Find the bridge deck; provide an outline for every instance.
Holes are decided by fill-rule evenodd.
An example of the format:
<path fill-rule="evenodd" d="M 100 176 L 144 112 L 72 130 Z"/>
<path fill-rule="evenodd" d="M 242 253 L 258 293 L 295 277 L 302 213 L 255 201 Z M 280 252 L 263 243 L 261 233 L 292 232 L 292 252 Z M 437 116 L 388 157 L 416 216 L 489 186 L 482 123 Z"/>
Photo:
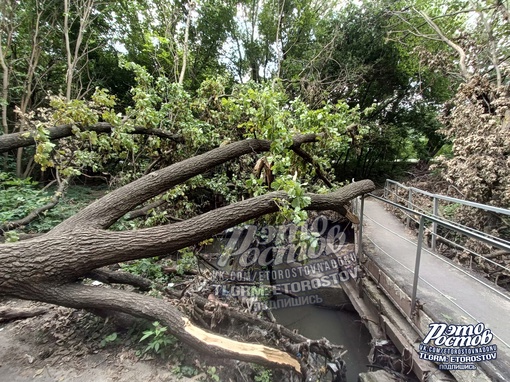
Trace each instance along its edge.
<path fill-rule="evenodd" d="M 491 330 L 495 337 L 491 344 L 498 344 L 498 361 L 485 361 L 493 365 L 489 369 L 497 370 L 496 375 L 492 375 L 493 380 L 510 381 L 510 311 L 510 294 L 471 272 L 462 271 L 461 267 L 444 258 L 439 258 L 424 246 L 422 252 L 417 297 L 423 305 L 423 310 L 432 320 L 449 324 L 470 324 L 483 323 Z M 385 209 L 382 203 L 371 198 L 366 198 L 364 208 L 364 243 L 375 248 L 370 256 L 380 269 L 384 270 L 407 295 L 411 297 L 416 254 L 416 235 L 410 232 L 402 222 Z"/>

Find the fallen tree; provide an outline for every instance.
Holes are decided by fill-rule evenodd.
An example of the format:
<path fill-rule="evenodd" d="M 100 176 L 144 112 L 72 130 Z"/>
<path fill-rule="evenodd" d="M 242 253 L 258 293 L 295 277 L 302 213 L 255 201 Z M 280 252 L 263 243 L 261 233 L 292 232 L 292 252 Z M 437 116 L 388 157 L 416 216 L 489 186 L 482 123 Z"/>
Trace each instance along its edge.
<path fill-rule="evenodd" d="M 112 231 L 107 229 L 120 218 L 150 199 L 183 182 L 216 166 L 245 154 L 269 151 L 271 142 L 266 140 L 250 139 L 226 145 L 151 173 L 108 194 L 57 226 L 47 234 L 15 243 L 0 245 L 0 295 L 50 303 L 75 308 L 122 313 L 152 321 L 156 320 L 168 327 L 169 332 L 191 347 L 214 356 L 238 359 L 274 367 L 291 369 L 305 376 L 307 366 L 287 351 L 261 345 L 237 342 L 206 331 L 195 324 L 177 308 L 166 300 L 117 289 L 82 285 L 78 281 L 86 275 L 93 277 L 95 270 L 108 265 L 131 260 L 163 255 L 196 243 L 239 223 L 278 211 L 278 203 L 290 197 L 284 192 L 273 192 L 236 203 L 172 224 L 131 231 Z M 313 210 L 335 210 L 345 214 L 344 204 L 353 198 L 373 190 L 374 186 L 370 180 L 350 184 L 336 191 L 326 194 L 308 194 L 311 201 L 307 208 Z M 304 135 L 294 138 L 293 148 L 316 140 L 316 135 Z"/>

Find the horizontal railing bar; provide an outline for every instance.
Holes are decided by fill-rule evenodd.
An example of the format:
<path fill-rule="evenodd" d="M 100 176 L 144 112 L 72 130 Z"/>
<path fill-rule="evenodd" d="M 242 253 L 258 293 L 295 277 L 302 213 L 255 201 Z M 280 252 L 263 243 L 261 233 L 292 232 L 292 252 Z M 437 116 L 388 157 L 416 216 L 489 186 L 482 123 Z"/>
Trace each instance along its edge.
<path fill-rule="evenodd" d="M 414 215 L 423 216 L 427 219 L 432 221 L 447 228 L 465 235 L 472 238 L 479 240 L 491 245 L 510 252 L 510 245 L 499 241 L 494 240 L 490 238 L 475 232 L 470 231 L 431 215 L 421 213 L 393 202 L 372 194 L 368 194 L 372 197 L 385 203 L 392 205 L 409 213 Z"/>
<path fill-rule="evenodd" d="M 401 200 L 407 204 L 408 204 L 408 199 L 399 195 L 396 193 L 392 191 L 389 191 L 390 194 L 394 195 L 397 199 Z M 415 203 L 411 203 L 412 206 L 418 210 L 422 211 L 426 213 L 427 213 L 427 211 L 419 205 Z"/>
<path fill-rule="evenodd" d="M 432 235 L 434 235 L 439 238 L 458 248 L 466 251 L 477 257 L 481 258 L 497 267 L 510 272 L 510 268 L 504 266 L 496 262 L 491 259 L 486 257 L 482 254 L 475 252 L 470 249 L 452 241 L 443 236 L 439 234 L 434 234 L 433 231 L 426 227 L 425 226 L 425 230 Z M 505 243 L 510 244 L 508 241 L 490 235 L 488 236 L 496 240 L 501 240 Z M 405 215 L 410 217 L 411 220 L 419 224 L 419 220 L 415 219 L 405 212 L 404 213 Z M 392 231 L 388 229 L 381 225 L 385 229 L 392 233 L 397 234 Z M 459 226 L 469 229 L 471 228 L 459 224 Z"/>
<path fill-rule="evenodd" d="M 485 237 L 499 242 L 506 245 L 510 245 L 509 241 L 499 237 L 496 237 L 488 233 L 483 232 L 475 229 L 456 222 L 448 220 L 449 219 L 443 219 L 442 217 L 438 216 L 437 218 L 443 222 L 447 222 L 451 224 L 466 230 L 476 233 Z"/>
<path fill-rule="evenodd" d="M 490 263 L 497 267 L 510 272 L 510 268 L 503 266 L 503 265 L 496 262 L 491 259 L 486 257 L 482 254 L 480 254 L 451 240 L 450 240 L 444 236 L 438 235 L 436 236 L 440 238 L 449 244 L 458 248 L 466 251 L 474 256 L 481 258 L 485 261 Z"/>
<path fill-rule="evenodd" d="M 493 286 L 485 282 L 474 276 L 470 273 L 461 267 L 455 264 L 441 256 L 433 252 L 426 248 L 421 249 L 441 261 L 456 269 L 470 278 L 494 292 L 505 298 L 506 300 L 510 300 L 510 296 L 507 294 L 500 291 Z M 365 214 L 365 218 L 367 218 L 380 227 L 390 233 L 398 237 L 411 244 L 416 245 L 416 243 L 410 240 L 386 227 Z M 413 270 L 409 268 L 392 256 L 389 253 L 373 242 L 368 236 L 367 239 L 384 253 L 403 267 L 410 272 L 414 274 Z M 426 281 L 421 276 L 420 280 Z M 433 285 L 427 282 L 431 286 Z"/>
<path fill-rule="evenodd" d="M 431 215 L 450 223 L 470 231 L 475 232 L 497 241 L 510 245 L 509 241 L 502 238 L 496 237 L 487 233 L 483 232 L 459 223 L 447 219 L 439 215 L 435 215 L 433 214 Z M 426 214 L 428 214 L 428 211 L 413 203 L 410 205 L 414 207 L 413 211 L 417 211 L 416 210 L 424 212 Z M 390 190 L 387 190 L 392 194 L 402 201 L 408 203 L 407 199 Z M 418 224 L 419 220 L 410 218 Z M 409 217 L 409 214 L 405 213 L 404 214 Z"/>
<path fill-rule="evenodd" d="M 443 221 L 445 221 L 470 231 L 476 232 L 480 234 L 495 240 L 502 242 L 502 243 L 510 245 L 510 242 L 502 238 L 496 237 L 487 233 L 483 232 L 459 223 L 446 219 L 439 215 L 432 214 L 431 216 L 434 216 Z M 414 207 L 413 211 L 422 212 L 426 214 L 430 213 L 416 204 L 413 203 L 410 205 Z M 389 192 L 393 194 L 398 198 L 407 203 L 407 199 L 391 191 Z M 411 218 L 414 222 L 419 223 L 419 220 Z M 405 212 L 404 213 L 407 217 L 411 216 Z M 384 199 L 387 200 L 389 199 Z"/>
<path fill-rule="evenodd" d="M 466 205 L 472 207 L 478 208 L 493 212 L 510 216 L 510 210 L 498 207 L 483 204 L 456 198 L 445 196 L 446 195 L 435 194 L 413 187 L 406 186 L 398 182 L 394 181 L 390 179 L 386 179 L 387 182 L 398 186 L 407 190 L 411 189 L 414 192 L 420 193 L 427 196 L 438 199 L 461 204 Z"/>

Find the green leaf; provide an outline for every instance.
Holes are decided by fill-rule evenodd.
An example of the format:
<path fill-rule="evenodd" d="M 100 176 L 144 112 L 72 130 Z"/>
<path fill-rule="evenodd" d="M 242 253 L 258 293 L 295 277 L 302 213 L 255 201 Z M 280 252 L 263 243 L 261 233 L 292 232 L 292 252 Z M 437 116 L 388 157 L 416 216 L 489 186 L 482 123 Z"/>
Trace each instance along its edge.
<path fill-rule="evenodd" d="M 140 342 L 141 342 L 146 339 L 154 335 L 154 332 L 148 330 L 143 332 L 143 335 L 139 341 Z"/>

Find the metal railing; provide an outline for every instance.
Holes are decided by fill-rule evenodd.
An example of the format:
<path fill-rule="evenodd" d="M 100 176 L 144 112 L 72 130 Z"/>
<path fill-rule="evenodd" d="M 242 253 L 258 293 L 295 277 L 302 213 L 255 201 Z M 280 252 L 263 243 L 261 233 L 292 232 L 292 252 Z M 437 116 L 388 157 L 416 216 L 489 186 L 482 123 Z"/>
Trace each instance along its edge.
<path fill-rule="evenodd" d="M 438 194 L 434 194 L 414 187 L 409 187 L 391 179 L 387 179 L 385 184 L 384 193 L 384 199 L 390 199 L 405 203 L 409 209 L 416 211 L 417 210 L 452 224 L 456 224 L 466 229 L 472 229 L 444 218 L 439 214 L 439 201 L 444 201 L 466 206 L 472 207 L 499 214 L 510 216 L 510 210 L 465 200 Z M 414 194 L 419 194 L 431 198 L 432 202 L 432 211 L 430 212 L 424 210 L 413 202 L 413 198 Z M 437 236 L 438 223 L 433 221 L 431 233 L 431 247 L 434 252 L 437 246 Z M 479 231 L 473 230 L 497 240 L 501 241 L 506 244 L 510 244 L 509 242 L 485 233 Z M 398 190 L 404 190 L 407 195 L 405 198 L 399 195 Z M 407 215 L 407 224 L 409 225 L 412 219 L 411 215 Z"/>
<path fill-rule="evenodd" d="M 419 279 L 421 256 L 423 250 L 424 234 L 427 228 L 424 222 L 428 221 L 432 222 L 432 226 L 431 235 L 432 235 L 431 246 L 432 251 L 435 251 L 437 238 L 440 237 L 437 233 L 438 225 L 457 233 L 482 242 L 510 253 L 510 242 L 462 225 L 439 216 L 439 201 L 442 200 L 452 202 L 493 212 L 510 216 L 510 210 L 495 207 L 442 195 L 434 194 L 412 187 L 408 187 L 392 180 L 387 180 L 384 192 L 384 198 L 371 194 L 368 195 L 387 204 L 406 212 L 408 223 L 412 220 L 418 222 L 418 237 L 416 245 L 416 253 L 413 284 L 411 300 L 411 311 L 415 311 L 417 298 L 417 291 Z M 417 206 L 413 202 L 413 193 L 417 193 L 425 195 L 433 199 L 433 211 L 430 213 Z M 364 197 L 361 197 L 355 208 L 360 218 L 360 222 L 358 232 L 358 252 L 362 253 L 364 206 Z M 398 195 L 396 191 L 396 187 L 402 188 L 408 191 L 406 200 L 407 207 L 387 198 L 391 195 Z M 472 254 L 480 257 L 506 271 L 510 272 L 510 269 L 498 263 L 459 244 L 451 242 L 454 245 L 468 251 Z M 509 296 L 483 282 L 466 271 L 460 269 L 467 275 L 476 281 L 490 288 L 497 293 L 510 300 Z M 441 237 L 443 240 L 449 241 L 448 239 Z"/>

